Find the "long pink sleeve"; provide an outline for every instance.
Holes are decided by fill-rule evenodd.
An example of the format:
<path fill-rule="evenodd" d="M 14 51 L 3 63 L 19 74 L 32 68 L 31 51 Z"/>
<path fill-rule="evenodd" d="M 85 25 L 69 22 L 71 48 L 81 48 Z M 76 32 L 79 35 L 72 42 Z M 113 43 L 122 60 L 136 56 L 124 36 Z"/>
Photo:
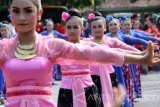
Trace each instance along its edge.
<path fill-rule="evenodd" d="M 70 59 L 85 61 L 91 61 L 98 62 L 106 64 L 118 65 L 122 65 L 124 61 L 124 55 L 116 52 L 115 53 L 114 49 L 110 49 L 112 50 L 106 48 L 104 49 L 99 45 L 93 46 L 95 47 L 80 45 L 82 44 L 75 44 L 77 45 L 64 41 L 65 40 L 55 39 L 50 39 L 48 43 L 49 43 L 49 47 L 55 51 L 54 53 L 56 52 L 57 57 L 65 58 Z"/>
<path fill-rule="evenodd" d="M 131 46 L 126 44 L 115 38 L 105 37 L 104 40 L 108 42 L 106 43 L 112 48 L 118 48 L 130 51 L 139 52 L 139 50 Z"/>

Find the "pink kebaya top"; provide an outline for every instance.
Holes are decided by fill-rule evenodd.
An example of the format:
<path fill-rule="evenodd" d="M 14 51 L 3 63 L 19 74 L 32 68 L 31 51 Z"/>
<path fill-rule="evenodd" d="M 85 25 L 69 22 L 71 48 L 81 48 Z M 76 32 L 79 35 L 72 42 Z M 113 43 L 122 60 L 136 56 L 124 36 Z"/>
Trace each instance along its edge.
<path fill-rule="evenodd" d="M 0 41 L 0 65 L 2 69 L 6 83 L 7 95 L 7 100 L 5 104 L 5 107 L 55 107 L 55 105 L 52 101 L 52 95 L 51 91 L 52 87 L 52 74 L 53 64 L 59 62 L 57 58 L 75 59 L 82 63 L 94 62 L 97 61 L 97 62 L 113 64 L 118 65 L 122 65 L 124 61 L 124 55 L 122 54 L 117 53 L 112 50 L 107 49 L 105 50 L 98 46 L 92 48 L 86 47 L 79 45 L 75 45 L 66 41 L 49 37 L 44 37 L 40 35 L 37 34 L 36 39 L 36 57 L 33 58 L 28 60 L 22 60 L 15 57 L 14 52 L 16 51 L 17 45 L 17 36 L 11 39 L 4 39 Z M 84 60 L 86 61 L 81 61 Z"/>
<path fill-rule="evenodd" d="M 62 59 L 61 61 L 59 60 L 62 63 L 63 61 L 63 64 L 62 64 L 61 64 L 62 74 L 61 88 L 68 89 L 72 90 L 73 100 L 73 107 L 85 107 L 87 106 L 86 101 L 86 99 L 89 99 L 85 97 L 85 93 L 84 88 L 90 87 L 94 85 L 93 81 L 92 81 L 90 69 L 90 65 L 85 63 L 77 63 L 77 61 L 73 61 L 72 59 L 72 62 L 71 61 L 65 61 L 67 60 Z M 93 43 L 89 44 L 88 41 L 80 41 L 80 43 L 76 43 L 75 45 L 80 44 L 84 46 L 89 46 L 87 45 L 95 44 Z M 93 97 L 95 96 L 91 96 L 89 97 Z M 72 63 L 68 63 L 70 62 L 71 62 Z M 95 63 L 90 63 L 93 64 Z M 97 64 L 96 62 L 95 64 Z M 67 63 L 64 63 L 65 62 Z"/>
<path fill-rule="evenodd" d="M 111 103 L 113 98 L 113 94 L 111 81 L 109 73 L 113 73 L 114 71 L 114 69 L 112 65 L 110 64 L 104 64 L 100 65 L 95 65 L 90 67 L 91 69 L 91 73 L 92 75 L 96 75 L 100 76 L 102 89 L 102 98 L 104 106 L 109 106 Z M 133 51 L 138 51 L 138 50 L 122 42 L 117 39 L 109 37 L 104 36 L 102 39 L 102 44 L 99 45 L 102 45 L 105 49 L 106 47 L 111 48 L 117 50 L 117 53 L 123 52 L 126 53 L 131 53 Z M 89 38 L 83 40 L 89 41 L 96 42 L 95 38 L 93 37 Z M 120 50 L 123 49 L 125 50 Z"/>

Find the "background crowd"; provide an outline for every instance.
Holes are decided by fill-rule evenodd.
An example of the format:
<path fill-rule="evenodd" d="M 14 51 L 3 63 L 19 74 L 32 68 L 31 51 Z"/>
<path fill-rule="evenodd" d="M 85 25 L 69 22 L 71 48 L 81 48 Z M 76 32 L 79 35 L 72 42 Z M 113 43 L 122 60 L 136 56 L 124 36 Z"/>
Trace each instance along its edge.
<path fill-rule="evenodd" d="M 88 16 L 88 17 L 82 15 L 79 10 L 73 8 L 68 11 L 69 15 L 81 17 L 83 21 L 84 30 L 82 34 L 80 39 L 82 40 L 88 38 L 94 37 L 93 31 L 92 33 L 91 30 L 91 22 L 90 18 L 99 16 L 105 18 L 105 21 L 106 29 L 104 32 L 104 36 L 116 38 L 125 43 L 142 51 L 145 50 L 148 42 L 150 40 L 156 43 L 160 43 L 160 15 L 155 18 L 150 14 L 146 14 L 144 15 L 142 20 L 141 15 L 142 14 L 134 14 L 131 16 L 120 16 L 108 15 L 104 16 L 99 12 L 92 12 L 92 16 Z M 127 97 L 126 97 L 123 105 L 126 107 L 132 107 L 134 106 L 133 102 L 138 98 L 142 98 L 141 91 L 141 84 L 140 75 L 142 74 L 146 74 L 149 72 L 156 71 L 160 71 L 160 65 L 157 65 L 153 67 L 149 67 L 144 65 L 133 65 L 129 64 L 131 65 L 124 65 L 122 69 L 122 74 L 116 73 L 118 72 L 112 73 L 110 74 L 112 83 L 113 86 L 118 83 L 122 83 L 124 85 L 127 95 Z M 44 36 L 50 36 L 56 38 L 63 39 L 67 41 L 69 41 L 69 39 L 65 31 L 65 23 L 62 19 L 61 23 L 54 23 L 54 19 L 53 21 L 52 18 L 48 17 L 48 19 L 43 19 L 37 23 L 36 30 L 36 31 Z M 5 21 L 0 22 L 0 33 L 1 39 L 6 38 L 12 38 L 17 35 L 16 34 L 16 30 L 13 25 L 9 22 L 4 20 Z M 0 95 L 1 99 L 0 100 L 1 104 L 4 104 L 4 100 L 6 99 L 5 80 L 3 78 L 2 71 L 0 71 Z M 53 75 L 53 79 L 57 80 L 61 80 L 62 77 L 61 66 L 57 64 L 55 64 L 53 68 L 54 68 Z M 96 41 L 96 43 L 101 44 L 102 41 Z M 120 68 L 114 67 L 115 71 Z M 54 81 L 53 82 L 54 85 Z"/>

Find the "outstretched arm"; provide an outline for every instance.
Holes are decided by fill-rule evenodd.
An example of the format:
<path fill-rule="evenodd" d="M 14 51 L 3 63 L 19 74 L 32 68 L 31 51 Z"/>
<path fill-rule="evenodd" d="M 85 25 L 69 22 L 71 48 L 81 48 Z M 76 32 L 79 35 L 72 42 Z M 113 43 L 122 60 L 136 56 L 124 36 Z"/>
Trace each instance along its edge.
<path fill-rule="evenodd" d="M 56 31 L 54 31 L 54 35 L 56 35 L 58 39 L 59 38 L 66 40 L 68 39 L 68 36 L 60 33 Z"/>
<path fill-rule="evenodd" d="M 124 57 L 125 61 L 124 59 L 124 63 L 129 63 L 138 64 L 151 65 L 155 65 L 159 63 L 160 63 L 160 59 L 158 58 L 154 58 L 154 49 L 153 44 L 154 43 L 150 42 L 148 44 L 148 49 L 147 53 L 143 55 L 139 55 L 125 54 Z"/>
<path fill-rule="evenodd" d="M 89 45 L 75 44 L 71 43 L 58 39 L 54 39 L 52 42 L 54 46 L 52 47 L 57 51 L 55 52 L 59 52 L 59 57 L 62 58 L 77 60 L 92 62 L 96 62 L 105 64 L 122 65 L 124 61 L 124 57 L 123 53 L 118 53 L 113 50 L 109 48 L 105 48 L 100 45 L 96 44 Z"/>
<path fill-rule="evenodd" d="M 139 52 L 139 50 L 121 41 L 115 38 L 109 38 L 109 43 L 110 41 L 109 46 L 113 48 L 118 48 L 123 49 L 128 51 L 132 51 Z"/>
<path fill-rule="evenodd" d="M 124 52 L 118 52 L 114 49 L 113 51 L 112 48 L 105 48 L 100 45 L 99 45 L 96 43 L 88 41 L 81 41 L 81 43 L 75 44 L 71 43 L 67 44 L 64 44 L 68 46 L 63 47 L 58 43 L 56 47 L 59 46 L 60 49 L 58 51 L 58 52 L 62 54 L 57 55 L 59 56 L 56 60 L 57 63 L 62 64 L 68 64 L 72 62 L 72 63 L 79 64 L 90 64 L 88 65 L 110 64 L 119 66 L 123 64 L 124 60 Z M 52 61 L 54 60 L 51 57 Z M 56 51 L 58 49 L 57 47 Z M 117 54 L 118 53 L 120 54 Z M 60 52 L 59 51 L 60 50 Z"/>
<path fill-rule="evenodd" d="M 69 59 L 78 60 L 92 62 L 97 62 L 105 64 L 120 65 L 121 65 L 124 63 L 141 64 L 149 65 L 156 64 L 160 62 L 160 59 L 156 58 L 158 59 L 153 58 L 154 54 L 153 49 L 152 45 L 153 46 L 152 42 L 149 42 L 148 48 L 148 52 L 144 55 L 135 55 L 123 53 L 119 52 L 112 48 L 105 48 L 100 45 L 97 44 L 93 47 L 85 45 L 77 44 L 76 45 L 65 41 L 63 40 L 57 39 L 53 39 L 52 44 L 52 49 L 54 49 L 57 57 L 65 58 Z"/>
<path fill-rule="evenodd" d="M 147 33 L 140 32 L 136 32 L 134 35 L 135 37 L 143 39 L 147 41 L 149 41 L 149 40 L 153 42 L 157 42 L 159 40 L 157 38 L 149 35 L 149 33 L 147 36 Z"/>
<path fill-rule="evenodd" d="M 129 45 L 140 45 L 147 46 L 148 42 L 148 41 L 145 40 L 140 38 L 134 37 L 129 35 L 125 35 L 124 33 L 123 38 L 125 43 Z"/>

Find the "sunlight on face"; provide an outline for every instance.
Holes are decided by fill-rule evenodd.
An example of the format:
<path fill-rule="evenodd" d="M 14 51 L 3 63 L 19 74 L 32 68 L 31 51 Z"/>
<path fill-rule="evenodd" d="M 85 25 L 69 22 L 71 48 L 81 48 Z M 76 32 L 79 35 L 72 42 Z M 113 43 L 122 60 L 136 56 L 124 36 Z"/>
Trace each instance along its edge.
<path fill-rule="evenodd" d="M 8 35 L 9 37 L 9 28 L 5 27 L 0 27 L 0 34 L 1 34 L 3 38 L 7 38 Z"/>
<path fill-rule="evenodd" d="M 105 31 L 106 31 L 106 26 L 105 28 L 104 21 L 100 19 L 99 20 L 93 21 L 91 24 L 91 31 L 93 36 L 98 37 L 102 37 L 103 36 Z"/>
<path fill-rule="evenodd" d="M 134 29 L 139 29 L 140 27 L 140 23 L 134 23 L 133 26 Z"/>
<path fill-rule="evenodd" d="M 54 23 L 52 21 L 48 21 L 46 25 L 46 27 L 49 32 L 53 30 L 54 27 Z"/>
<path fill-rule="evenodd" d="M 132 25 L 131 26 L 131 21 L 129 20 L 125 20 L 122 25 L 122 30 L 124 30 L 126 32 L 130 32 Z"/>
<path fill-rule="evenodd" d="M 80 25 L 80 21 L 77 19 L 70 19 L 66 24 L 66 33 L 68 36 L 70 40 L 75 40 L 79 39 L 82 33 L 83 29 L 84 28 Z"/>
<path fill-rule="evenodd" d="M 28 32 L 34 30 L 36 26 L 38 17 L 38 10 L 35 4 L 32 4 L 34 3 L 30 0 L 13 0 L 11 5 L 10 6 L 10 12 L 11 20 L 13 24 L 19 33 L 20 32 Z"/>
<path fill-rule="evenodd" d="M 113 19 L 110 23 L 109 21 L 109 31 L 112 33 L 117 33 L 120 28 L 120 27 L 119 23 L 114 20 Z"/>

